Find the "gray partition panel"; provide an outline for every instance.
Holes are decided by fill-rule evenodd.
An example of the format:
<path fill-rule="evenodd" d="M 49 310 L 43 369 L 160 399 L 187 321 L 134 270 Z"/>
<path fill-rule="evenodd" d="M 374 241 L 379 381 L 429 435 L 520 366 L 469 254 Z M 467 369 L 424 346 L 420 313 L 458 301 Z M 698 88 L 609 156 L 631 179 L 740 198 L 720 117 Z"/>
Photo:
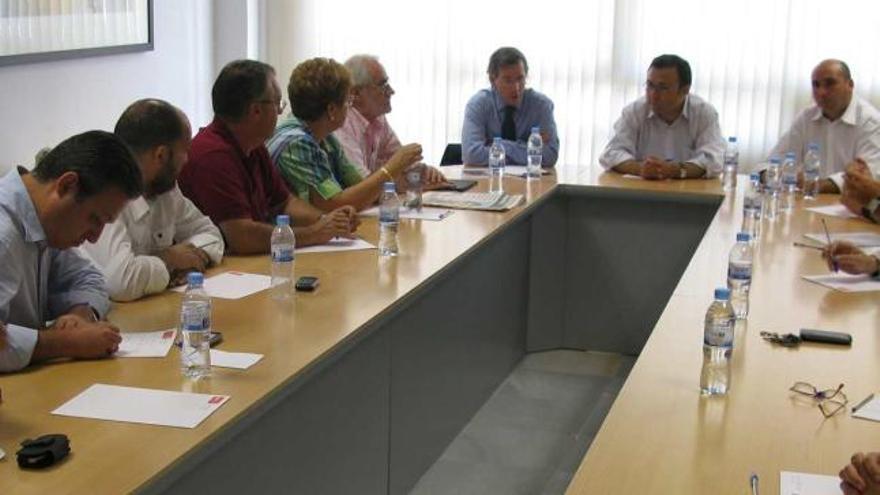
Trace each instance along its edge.
<path fill-rule="evenodd" d="M 390 322 L 392 337 L 390 494 L 406 493 L 443 451 L 524 355 L 528 275 L 529 225 L 527 219 L 522 219 L 485 243 L 453 265 L 433 287 Z"/>
<path fill-rule="evenodd" d="M 563 347 L 614 352 L 633 355 L 640 352 L 722 201 L 722 196 L 585 188 L 566 188 L 568 219 L 566 235 L 565 277 L 565 332 Z"/>
<path fill-rule="evenodd" d="M 555 194 L 553 198 L 536 208 L 531 217 L 530 263 L 528 333 L 526 348 L 528 352 L 557 349 L 563 345 L 565 332 L 565 293 L 567 244 L 566 240 L 568 217 L 567 206 L 569 201 L 561 194 Z"/>
<path fill-rule="evenodd" d="M 184 460 L 144 491 L 150 493 L 208 493 L 241 495 L 245 493 L 338 494 L 387 494 L 389 374 L 389 332 L 377 331 L 335 359 L 329 358 L 326 367 L 299 381 L 258 407 L 266 411 L 255 412 L 214 439 L 195 456 Z"/>

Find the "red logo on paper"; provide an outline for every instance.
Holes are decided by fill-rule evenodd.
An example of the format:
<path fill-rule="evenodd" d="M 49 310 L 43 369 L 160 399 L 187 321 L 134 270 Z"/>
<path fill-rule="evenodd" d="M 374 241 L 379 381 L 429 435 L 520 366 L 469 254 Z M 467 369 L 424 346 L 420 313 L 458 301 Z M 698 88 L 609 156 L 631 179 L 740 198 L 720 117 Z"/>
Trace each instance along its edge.
<path fill-rule="evenodd" d="M 214 396 L 208 401 L 210 405 L 211 404 L 216 404 L 221 403 L 224 399 L 224 397 L 220 396 Z"/>
<path fill-rule="evenodd" d="M 174 330 L 166 330 L 162 335 L 162 339 L 168 339 L 173 337 L 174 335 Z"/>

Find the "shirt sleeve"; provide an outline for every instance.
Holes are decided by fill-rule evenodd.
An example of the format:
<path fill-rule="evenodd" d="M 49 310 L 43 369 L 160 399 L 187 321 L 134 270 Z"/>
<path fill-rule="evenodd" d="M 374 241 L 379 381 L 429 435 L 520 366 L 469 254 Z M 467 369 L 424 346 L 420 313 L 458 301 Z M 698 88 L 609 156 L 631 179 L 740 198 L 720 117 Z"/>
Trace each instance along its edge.
<path fill-rule="evenodd" d="M 705 170 L 704 178 L 713 178 L 718 176 L 723 166 L 723 155 L 725 146 L 721 131 L 717 111 L 706 103 L 700 112 L 699 125 L 695 142 L 695 147 L 693 155 L 684 161 L 697 165 Z"/>
<path fill-rule="evenodd" d="M 855 152 L 855 158 L 860 158 L 866 162 L 874 177 L 876 178 L 880 177 L 880 122 L 872 120 L 863 126 L 860 130 Z M 832 175 L 829 177 L 837 186 L 842 192 L 844 181 L 844 172 L 840 172 Z"/>
<path fill-rule="evenodd" d="M 559 152 L 560 142 L 554 116 L 554 103 L 548 99 L 543 106 L 543 110 L 539 116 L 540 124 L 540 129 L 548 133 L 550 138 L 548 142 L 543 144 L 542 157 L 542 168 L 550 168 L 554 167 L 557 161 Z"/>
<path fill-rule="evenodd" d="M 487 111 L 492 111 L 487 106 L 484 99 L 478 96 L 474 96 L 468 103 L 466 107 L 462 131 L 462 156 L 464 164 L 475 165 L 486 165 L 488 162 L 488 148 L 486 144 L 487 139 L 486 130 Z"/>
<path fill-rule="evenodd" d="M 326 200 L 340 193 L 343 189 L 331 172 L 327 156 L 315 143 L 304 138 L 294 138 L 279 155 L 276 164 L 284 177 L 301 199 L 308 200 L 309 190 L 313 189 Z"/>
<path fill-rule="evenodd" d="M 107 288 L 111 298 L 120 301 L 131 301 L 149 294 L 157 293 L 166 289 L 170 280 L 170 276 L 164 263 L 159 257 L 147 255 L 136 255 L 132 247 L 132 239 L 122 219 L 107 225 L 97 242 L 84 244 L 81 249 L 101 270 L 106 278 Z"/>
<path fill-rule="evenodd" d="M 6 346 L 0 352 L 0 372 L 8 372 L 20 370 L 28 366 L 30 362 L 38 340 L 38 330 L 10 324 L 6 324 Z"/>
<path fill-rule="evenodd" d="M 637 153 L 636 148 L 638 135 L 639 121 L 631 105 L 624 108 L 619 119 L 614 123 L 614 134 L 599 158 L 600 165 L 605 169 L 609 170 L 624 162 L 632 160 L 636 160 Z"/>
<path fill-rule="evenodd" d="M 190 200 L 183 196 L 179 189 L 175 188 L 171 193 L 176 207 L 175 224 L 175 243 L 190 243 L 206 252 L 215 266 L 221 262 L 225 247 L 222 235 L 219 230 Z"/>
<path fill-rule="evenodd" d="M 95 267 L 75 249 L 58 250 L 50 248 L 51 267 L 49 272 L 48 295 L 48 306 L 50 317 L 53 319 L 64 314 L 71 308 L 77 305 L 86 304 L 96 311 L 100 318 L 105 317 L 110 308 L 110 304 L 105 286 L 105 281 L 100 271 Z"/>

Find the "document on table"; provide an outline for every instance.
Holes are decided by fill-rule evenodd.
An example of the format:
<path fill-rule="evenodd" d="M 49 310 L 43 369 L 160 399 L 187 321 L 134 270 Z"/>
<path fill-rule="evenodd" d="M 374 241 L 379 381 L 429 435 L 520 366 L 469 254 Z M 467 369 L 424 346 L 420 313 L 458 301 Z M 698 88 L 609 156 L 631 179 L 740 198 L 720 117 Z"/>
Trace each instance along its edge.
<path fill-rule="evenodd" d="M 134 358 L 153 357 L 166 357 L 175 339 L 176 333 L 176 329 L 170 329 L 166 330 L 149 332 L 121 332 L 122 341 L 116 354 L 116 357 Z"/>
<path fill-rule="evenodd" d="M 862 218 L 847 209 L 846 207 L 840 204 L 835 204 L 833 205 L 812 207 L 810 208 L 806 208 L 806 210 L 824 215 L 842 218 Z"/>
<path fill-rule="evenodd" d="M 190 393 L 100 384 L 96 383 L 51 413 L 57 415 L 186 428 L 194 428 L 225 403 L 229 400 L 229 396 Z"/>
<path fill-rule="evenodd" d="M 804 473 L 782 471 L 780 474 L 780 495 L 829 495 L 842 494 L 840 487 L 840 479 L 836 476 L 820 475 Z"/>
<path fill-rule="evenodd" d="M 867 247 L 880 246 L 880 234 L 871 232 L 840 232 L 830 234 L 832 242 L 841 241 L 845 241 L 860 247 Z M 823 245 L 827 244 L 827 239 L 824 233 L 811 233 L 803 235 L 804 237 Z"/>
<path fill-rule="evenodd" d="M 247 369 L 254 365 L 264 357 L 262 354 L 248 353 L 227 352 L 222 350 L 210 349 L 210 356 L 212 367 L 220 367 L 240 369 Z"/>
<path fill-rule="evenodd" d="M 516 177 L 525 178 L 527 171 L 527 166 L 519 166 L 507 165 L 504 169 L 505 175 L 516 176 Z M 550 171 L 545 169 L 541 169 L 541 175 L 550 175 Z"/>
<path fill-rule="evenodd" d="M 212 297 L 228 299 L 238 299 L 269 288 L 271 278 L 265 275 L 251 274 L 234 271 L 230 271 L 204 279 L 204 287 L 207 293 Z M 172 290 L 182 293 L 187 289 L 185 285 Z"/>
<path fill-rule="evenodd" d="M 444 219 L 453 214 L 455 211 L 447 208 L 441 208 L 423 207 L 420 211 L 402 207 L 400 210 L 400 219 L 414 219 L 434 221 L 439 221 Z M 361 211 L 359 215 L 371 217 L 379 217 L 379 206 Z"/>
<path fill-rule="evenodd" d="M 880 291 L 880 280 L 874 279 L 869 275 L 852 275 L 844 273 L 834 273 L 823 275 L 802 275 L 803 279 L 829 288 L 843 292 L 861 292 Z"/>
<path fill-rule="evenodd" d="M 505 211 L 517 206 L 523 201 L 523 196 L 520 194 L 511 195 L 497 192 L 492 193 L 486 192 L 465 192 L 431 191 L 423 194 L 423 200 L 425 205 L 437 206 L 449 208 L 482 210 L 495 211 Z"/>
<path fill-rule="evenodd" d="M 874 398 L 857 409 L 858 410 L 852 414 L 853 417 L 880 422 L 880 398 Z"/>
<path fill-rule="evenodd" d="M 325 252 L 363 250 L 376 249 L 374 245 L 359 238 L 352 239 L 346 238 L 335 238 L 324 244 L 305 247 L 295 249 L 296 254 L 301 254 Z"/>

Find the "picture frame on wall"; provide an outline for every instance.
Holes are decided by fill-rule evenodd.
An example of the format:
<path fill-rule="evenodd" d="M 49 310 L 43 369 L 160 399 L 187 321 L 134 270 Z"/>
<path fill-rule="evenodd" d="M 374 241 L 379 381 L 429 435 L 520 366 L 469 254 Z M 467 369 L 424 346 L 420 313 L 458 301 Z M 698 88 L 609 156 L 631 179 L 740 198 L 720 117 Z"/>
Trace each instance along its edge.
<path fill-rule="evenodd" d="M 153 28 L 153 0 L 0 0 L 0 66 L 5 66 L 74 58 L 154 50 Z"/>

